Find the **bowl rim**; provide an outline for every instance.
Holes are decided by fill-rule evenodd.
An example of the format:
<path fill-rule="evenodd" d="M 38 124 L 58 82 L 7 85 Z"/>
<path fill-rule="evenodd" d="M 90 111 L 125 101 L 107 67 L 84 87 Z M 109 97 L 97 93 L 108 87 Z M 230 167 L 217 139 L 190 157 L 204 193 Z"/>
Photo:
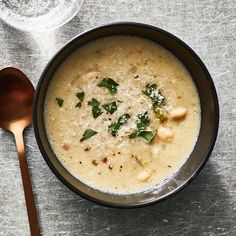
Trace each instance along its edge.
<path fill-rule="evenodd" d="M 114 23 L 109 23 L 83 31 L 74 37 L 70 40 L 55 53 L 48 62 L 44 68 L 43 72 L 42 72 L 37 84 L 34 98 L 33 107 L 33 127 L 37 143 L 41 153 L 45 161 L 49 167 L 59 180 L 66 186 L 71 190 L 80 196 L 90 201 L 103 206 L 108 207 L 124 209 L 128 209 L 139 208 L 149 206 L 163 201 L 175 195 L 182 190 L 192 182 L 204 167 L 210 156 L 214 147 L 217 137 L 219 126 L 219 119 L 220 115 L 219 110 L 219 105 L 218 98 L 215 86 L 212 78 L 205 65 L 198 55 L 197 55 L 193 49 L 189 47 L 186 43 L 174 35 L 162 29 L 152 25 L 138 22 L 112 22 Z M 117 203 L 112 203 L 100 200 L 91 196 L 86 194 L 80 190 L 76 188 L 62 176 L 51 162 L 43 146 L 39 133 L 37 115 L 37 104 L 40 98 L 40 90 L 45 76 L 51 65 L 62 52 L 79 38 L 98 30 L 101 30 L 108 27 L 112 27 L 114 26 L 134 26 L 149 29 L 154 31 L 158 31 L 162 33 L 176 41 L 181 45 L 193 56 L 196 61 L 201 67 L 211 87 L 211 92 L 212 92 L 215 111 L 213 130 L 211 140 L 206 151 L 206 155 L 203 157 L 202 161 L 199 165 L 187 180 L 180 186 L 175 189 L 171 192 L 158 199 L 153 200 L 148 202 L 142 202 L 131 204 L 126 204 L 122 205 Z"/>

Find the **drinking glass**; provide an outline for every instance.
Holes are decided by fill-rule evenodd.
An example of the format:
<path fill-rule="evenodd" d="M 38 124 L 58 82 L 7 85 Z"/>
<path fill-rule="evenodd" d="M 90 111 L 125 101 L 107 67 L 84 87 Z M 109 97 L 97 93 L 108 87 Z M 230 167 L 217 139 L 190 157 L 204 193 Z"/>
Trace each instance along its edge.
<path fill-rule="evenodd" d="M 84 0 L 0 0 L 0 18 L 8 24 L 15 28 L 25 31 L 29 31 L 40 32 L 45 31 L 56 28 L 66 23 L 74 17 L 78 12 L 83 4 Z"/>

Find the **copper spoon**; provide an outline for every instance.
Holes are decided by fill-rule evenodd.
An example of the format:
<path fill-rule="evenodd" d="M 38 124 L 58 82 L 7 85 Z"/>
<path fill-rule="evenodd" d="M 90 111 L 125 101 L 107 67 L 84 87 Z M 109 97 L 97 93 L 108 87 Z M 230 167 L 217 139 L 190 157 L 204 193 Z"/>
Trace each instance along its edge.
<path fill-rule="evenodd" d="M 16 143 L 23 184 L 26 204 L 27 208 L 29 222 L 31 234 L 32 236 L 36 236 L 40 235 L 40 232 L 38 220 L 31 183 L 24 147 L 23 134 L 24 129 L 31 124 L 32 120 L 32 108 L 34 93 L 34 88 L 30 81 L 25 74 L 18 69 L 12 67 L 8 67 L 0 70 L 0 127 L 10 132 L 14 135 Z"/>

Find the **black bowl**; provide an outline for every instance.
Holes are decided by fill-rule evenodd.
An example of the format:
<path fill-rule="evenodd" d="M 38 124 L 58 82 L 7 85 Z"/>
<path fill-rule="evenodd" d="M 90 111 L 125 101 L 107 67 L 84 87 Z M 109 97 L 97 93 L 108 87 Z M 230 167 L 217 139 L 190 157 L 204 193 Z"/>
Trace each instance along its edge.
<path fill-rule="evenodd" d="M 81 34 L 73 39 L 62 48 L 49 62 L 43 72 L 37 86 L 34 102 L 33 122 L 36 138 L 41 152 L 46 162 L 54 173 L 65 185 L 78 194 L 90 200 L 103 205 L 122 208 L 139 207 L 148 205 L 159 202 L 172 196 L 189 184 L 200 171 L 203 167 L 208 159 L 213 148 L 217 136 L 219 119 L 219 112 L 218 101 L 216 91 L 211 77 L 205 66 L 201 60 L 192 49 L 179 39 L 171 34 L 161 29 L 148 25 L 137 23 L 115 23 L 93 29 Z M 153 191 L 127 195 L 114 195 L 96 190 L 88 186 L 77 179 L 67 171 L 54 154 L 48 140 L 45 129 L 44 118 L 44 109 L 45 95 L 54 72 L 68 55 L 83 45 L 93 40 L 112 35 L 132 35 L 142 37 L 153 41 L 163 46 L 173 53 L 185 66 L 190 73 L 195 83 L 199 93 L 201 108 L 201 125 L 198 139 L 193 151 L 187 161 L 175 175 L 175 176 L 163 184 L 160 188 Z"/>

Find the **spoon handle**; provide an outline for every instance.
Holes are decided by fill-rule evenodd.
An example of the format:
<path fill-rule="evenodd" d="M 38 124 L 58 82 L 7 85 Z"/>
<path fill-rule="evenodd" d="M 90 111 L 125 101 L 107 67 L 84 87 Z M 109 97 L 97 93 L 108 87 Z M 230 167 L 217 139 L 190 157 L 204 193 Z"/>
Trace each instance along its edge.
<path fill-rule="evenodd" d="M 22 179 L 25 197 L 26 204 L 27 208 L 28 218 L 30 227 L 31 235 L 34 236 L 40 236 L 40 231 L 37 214 L 32 188 L 26 157 L 25 155 L 25 151 L 23 137 L 23 131 L 20 129 L 14 130 L 14 134 L 18 153 L 20 166 Z"/>

